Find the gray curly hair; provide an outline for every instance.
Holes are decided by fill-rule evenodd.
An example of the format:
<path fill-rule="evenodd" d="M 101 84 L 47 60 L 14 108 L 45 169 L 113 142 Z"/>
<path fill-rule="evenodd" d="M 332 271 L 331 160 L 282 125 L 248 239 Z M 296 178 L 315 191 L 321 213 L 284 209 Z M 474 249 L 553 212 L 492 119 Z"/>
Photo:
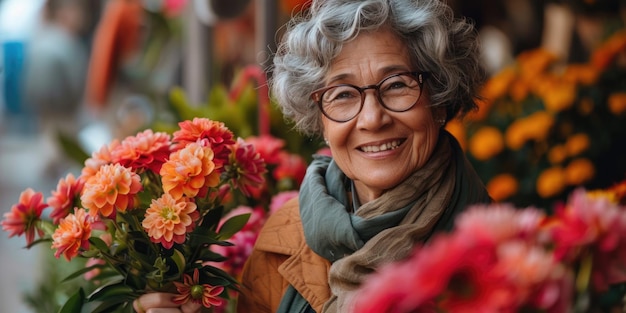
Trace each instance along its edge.
<path fill-rule="evenodd" d="M 463 115 L 477 108 L 475 101 L 478 96 L 478 90 L 485 80 L 485 72 L 480 61 L 477 35 L 473 24 L 465 19 L 454 18 L 451 8 L 440 0 L 315 0 L 307 11 L 293 17 L 286 27 L 286 32 L 274 55 L 269 84 L 272 97 L 278 105 L 286 118 L 295 122 L 295 128 L 306 135 L 322 135 L 322 118 L 315 102 L 310 99 L 310 93 L 321 87 L 334 58 L 340 53 L 343 44 L 357 37 L 360 31 L 374 31 L 383 27 L 388 27 L 405 41 L 412 54 L 410 58 L 418 70 L 431 72 L 431 79 L 426 81 L 432 107 L 446 107 L 447 119 Z"/>

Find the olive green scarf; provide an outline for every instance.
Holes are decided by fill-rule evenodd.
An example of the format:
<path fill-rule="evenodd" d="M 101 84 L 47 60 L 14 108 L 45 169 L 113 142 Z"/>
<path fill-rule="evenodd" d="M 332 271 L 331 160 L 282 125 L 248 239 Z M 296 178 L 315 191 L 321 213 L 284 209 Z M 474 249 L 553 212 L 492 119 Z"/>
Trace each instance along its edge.
<path fill-rule="evenodd" d="M 350 298 L 368 275 L 382 264 L 400 260 L 408 256 L 416 244 L 425 241 L 434 231 L 452 228 L 454 216 L 470 204 L 491 201 L 483 184 L 466 159 L 455 138 L 443 129 L 436 148 L 426 164 L 400 184 L 386 192 L 382 196 L 359 207 L 355 213 L 350 213 L 348 194 L 350 180 L 344 175 L 331 158 L 317 156 L 309 167 L 300 191 L 300 210 L 306 241 L 313 251 L 332 262 L 329 277 L 329 283 L 333 295 L 324 307 L 324 313 L 349 312 Z"/>

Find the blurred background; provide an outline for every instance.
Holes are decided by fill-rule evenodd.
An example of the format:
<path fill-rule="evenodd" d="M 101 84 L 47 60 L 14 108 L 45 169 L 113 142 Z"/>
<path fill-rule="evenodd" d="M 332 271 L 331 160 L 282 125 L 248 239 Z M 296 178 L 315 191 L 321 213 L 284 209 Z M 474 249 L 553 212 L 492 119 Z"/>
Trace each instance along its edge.
<path fill-rule="evenodd" d="M 241 137 L 270 133 L 287 141 L 289 149 L 306 157 L 319 148 L 318 138 L 303 138 L 289 130 L 267 98 L 262 69 L 268 66 L 283 24 L 293 14 L 308 7 L 303 0 L 0 0 L 0 213 L 9 212 L 23 190 L 30 187 L 48 196 L 65 173 L 80 173 L 82 160 L 113 138 L 123 138 L 145 128 L 167 129 L 179 120 L 195 116 L 206 116 L 223 121 Z M 474 20 L 482 40 L 484 65 L 491 77 L 485 88 L 481 110 L 463 123 L 450 123 L 449 130 L 457 136 L 496 200 L 547 207 L 578 186 L 602 189 L 626 178 L 626 71 L 625 0 L 479 0 L 473 1 L 449 0 L 457 15 Z M 9 238 L 5 232 L 0 238 L 1 291 L 2 312 L 51 312 L 47 305 L 65 296 L 57 290 L 60 274 L 44 244 L 26 251 L 23 238 Z"/>

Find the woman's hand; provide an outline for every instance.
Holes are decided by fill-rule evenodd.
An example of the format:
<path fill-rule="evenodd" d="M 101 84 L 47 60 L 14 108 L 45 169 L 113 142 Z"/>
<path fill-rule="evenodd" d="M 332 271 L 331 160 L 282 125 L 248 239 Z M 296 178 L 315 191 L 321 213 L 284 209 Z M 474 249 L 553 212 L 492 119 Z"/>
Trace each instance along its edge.
<path fill-rule="evenodd" d="M 176 304 L 171 299 L 176 295 L 168 293 L 156 293 L 147 293 L 136 299 L 133 303 L 134 310 L 139 313 L 197 313 L 201 312 L 202 305 L 189 302 L 182 305 Z"/>

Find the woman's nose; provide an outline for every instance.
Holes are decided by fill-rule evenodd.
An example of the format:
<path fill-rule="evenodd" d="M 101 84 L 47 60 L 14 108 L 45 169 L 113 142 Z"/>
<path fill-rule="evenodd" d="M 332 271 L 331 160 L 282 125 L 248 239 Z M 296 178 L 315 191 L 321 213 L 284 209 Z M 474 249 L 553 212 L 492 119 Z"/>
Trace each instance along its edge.
<path fill-rule="evenodd" d="M 357 127 L 362 128 L 374 129 L 386 124 L 391 120 L 391 118 L 387 111 L 380 102 L 379 98 L 377 97 L 376 90 L 373 89 L 369 90 L 365 90 L 363 94 L 364 99 L 362 100 L 364 101 L 362 109 L 358 117 L 358 122 Z"/>

